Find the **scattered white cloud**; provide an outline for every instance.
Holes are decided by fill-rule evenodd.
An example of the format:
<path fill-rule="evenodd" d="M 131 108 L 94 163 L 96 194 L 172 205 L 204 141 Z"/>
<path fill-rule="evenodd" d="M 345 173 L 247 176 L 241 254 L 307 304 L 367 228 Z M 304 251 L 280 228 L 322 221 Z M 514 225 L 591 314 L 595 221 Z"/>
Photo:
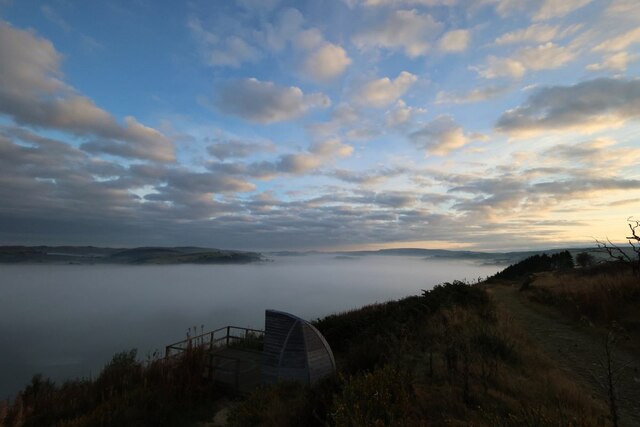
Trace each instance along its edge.
<path fill-rule="evenodd" d="M 363 84 L 356 89 L 352 100 L 360 105 L 379 108 L 386 106 L 398 100 L 418 79 L 416 76 L 406 71 L 402 71 L 396 78 L 392 80 L 387 77 L 371 80 Z"/>
<path fill-rule="evenodd" d="M 640 3 L 635 0 L 612 0 L 605 12 L 606 15 L 621 16 L 638 16 L 637 13 L 640 12 Z"/>
<path fill-rule="evenodd" d="M 410 139 L 416 146 L 430 154 L 440 156 L 445 156 L 453 151 L 462 147 L 469 143 L 470 139 L 465 134 L 464 129 L 450 116 L 444 115 L 436 118 L 419 129 L 410 134 Z"/>
<path fill-rule="evenodd" d="M 626 52 L 622 51 L 613 54 L 605 57 L 600 63 L 595 63 L 587 65 L 586 69 L 592 71 L 596 71 L 607 70 L 617 72 L 625 72 L 629 63 L 636 59 L 636 55 L 631 55 Z"/>
<path fill-rule="evenodd" d="M 259 9 L 268 10 L 272 10 L 278 6 L 283 0 L 236 0 L 239 5 L 250 11 L 261 10 Z"/>
<path fill-rule="evenodd" d="M 570 165 L 574 167 L 578 165 L 585 167 L 593 174 L 604 176 L 610 176 L 614 170 L 620 171 L 627 167 L 635 165 L 640 161 L 640 148 L 619 146 L 615 140 L 608 138 L 597 138 L 592 140 L 582 141 L 578 143 L 570 144 L 560 144 L 546 150 L 542 153 L 545 163 L 552 164 L 558 163 L 563 166 Z"/>
<path fill-rule="evenodd" d="M 397 127 L 405 125 L 410 123 L 415 115 L 425 113 L 427 109 L 409 106 L 401 99 L 396 102 L 396 103 L 391 109 L 386 112 L 385 117 L 386 118 L 385 122 L 388 127 Z"/>
<path fill-rule="evenodd" d="M 205 62 L 210 65 L 215 66 L 225 66 L 238 67 L 245 63 L 252 63 L 258 61 L 262 56 L 260 50 L 246 41 L 242 38 L 236 35 L 219 36 L 203 28 L 201 21 L 195 17 L 190 17 L 188 24 L 189 28 L 201 47 L 202 54 Z"/>
<path fill-rule="evenodd" d="M 526 43 L 532 42 L 535 43 L 545 43 L 554 40 L 559 31 L 560 26 L 535 23 L 526 28 L 521 29 L 506 33 L 497 38 L 494 42 L 498 45 Z"/>
<path fill-rule="evenodd" d="M 570 131 L 584 133 L 590 133 L 604 129 L 618 127 L 628 120 L 640 118 L 640 79 L 622 79 L 600 78 L 568 86 L 552 86 L 543 88 L 532 94 L 523 105 L 503 113 L 496 125 L 496 129 L 514 136 L 531 136 L 547 132 Z"/>
<path fill-rule="evenodd" d="M 410 10 L 396 10 L 388 14 L 384 22 L 360 33 L 353 38 L 353 43 L 361 49 L 380 48 L 395 50 L 402 50 L 408 57 L 413 58 L 426 54 L 436 36 L 442 31 L 443 25 L 435 20 L 431 15 L 419 13 L 415 8 Z"/>
<path fill-rule="evenodd" d="M 544 0 L 539 9 L 533 16 L 533 20 L 547 20 L 555 18 L 561 18 L 583 7 L 592 2 L 592 0 Z"/>
<path fill-rule="evenodd" d="M 523 12 L 527 10 L 530 6 L 531 1 L 527 0 L 479 0 L 478 3 L 479 5 L 488 4 L 494 4 L 496 12 L 499 16 L 504 18 L 518 12 Z"/>
<path fill-rule="evenodd" d="M 311 173 L 322 167 L 333 163 L 338 160 L 351 156 L 353 152 L 353 147 L 340 141 L 336 137 L 312 144 L 306 151 L 281 155 L 273 161 L 264 161 L 249 163 L 212 162 L 207 165 L 208 169 L 216 174 L 236 175 L 266 179 L 273 179 L 282 175 L 302 175 Z"/>
<path fill-rule="evenodd" d="M 477 88 L 464 93 L 456 92 L 451 92 L 441 91 L 437 93 L 435 101 L 436 104 L 461 104 L 485 101 L 504 94 L 510 90 L 510 86 L 504 85 L 500 85 L 496 86 L 490 86 Z"/>
<path fill-rule="evenodd" d="M 441 5 L 448 6 L 452 6 L 456 4 L 458 0 L 346 0 L 352 7 L 358 4 L 370 7 L 396 7 L 419 6 L 437 6 Z"/>
<path fill-rule="evenodd" d="M 105 82 L 82 79 L 82 93 L 63 72 L 65 65 L 75 73 L 97 45 L 71 27 L 77 18 L 60 4 L 32 6 L 35 26 L 67 37 L 69 50 L 61 53 L 34 30 L 19 30 L 8 24 L 0 25 L 0 216 L 6 226 L 0 235 L 5 241 L 25 239 L 19 234 L 44 224 L 64 239 L 92 239 L 83 243 L 122 243 L 146 229 L 161 230 L 165 242 L 137 241 L 133 244 L 176 244 L 176 238 L 194 244 L 257 248 L 288 247 L 305 239 L 309 246 L 409 241 L 419 235 L 446 241 L 454 228 L 462 241 L 484 247 L 508 246 L 522 232 L 536 236 L 543 247 L 552 239 L 564 242 L 578 230 L 585 235 L 604 218 L 598 209 L 607 206 L 607 218 L 634 207 L 640 151 L 633 140 L 640 117 L 639 79 L 618 77 L 582 81 L 588 71 L 621 76 L 633 74 L 640 39 L 637 0 L 607 0 L 604 5 L 584 0 L 343 0 L 352 10 L 331 2 L 295 9 L 280 0 L 237 0 L 212 6 L 210 1 L 194 0 L 188 6 L 187 30 L 206 66 L 180 63 L 190 56 L 178 39 L 162 47 L 177 66 L 171 79 L 191 77 L 178 97 L 169 87 L 149 89 L 157 79 L 135 86 L 145 74 L 130 73 L 146 61 L 123 52 L 131 63 L 113 65 Z M 198 108 L 182 111 L 190 94 L 210 91 L 211 80 L 215 86 L 211 102 L 219 112 L 241 118 L 243 122 L 216 114 L 210 122 Z M 466 130 L 482 118 L 498 116 L 496 137 Z M 129 105 L 107 93 L 121 74 L 126 75 Z M 161 123 L 155 129 L 127 114 L 127 108 L 147 108 L 143 113 Z M 509 144 L 509 137 L 541 136 L 524 144 Z M 585 226 L 563 219 L 567 212 L 580 214 Z M 85 232 L 87 220 L 109 240 Z M 470 71 L 466 65 L 480 55 L 486 58 Z M 105 100 L 118 108 L 118 116 L 104 109 Z M 260 126 L 305 117 L 285 126 Z M 106 37 L 100 40 L 105 49 L 114 42 Z M 139 32 L 140 42 L 148 42 L 147 32 Z M 480 109 L 461 104 L 484 102 Z M 587 142 L 580 133 L 594 134 Z M 520 86 L 506 79 L 522 79 Z M 416 147 L 429 156 L 416 155 Z M 419 82 L 433 82 L 424 89 Z"/>
<path fill-rule="evenodd" d="M 334 79 L 343 73 L 349 65 L 351 61 L 346 52 L 342 47 L 331 43 L 327 43 L 322 46 L 310 54 L 305 60 L 303 66 L 303 70 L 305 75 L 317 81 L 326 81 Z"/>
<path fill-rule="evenodd" d="M 39 37 L 34 32 L 17 29 L 8 24 L 0 22 L 0 61 L 3 65 L 3 71 L 0 75 L 0 112 L 10 116 L 16 123 L 53 129 L 92 139 L 83 145 L 87 150 L 106 153 L 123 157 L 130 157 L 168 162 L 175 159 L 174 146 L 168 138 L 157 130 L 139 123 L 134 117 L 126 117 L 123 124 L 118 123 L 112 115 L 99 107 L 90 99 L 78 93 L 75 89 L 64 82 L 60 68 L 61 56 L 49 41 Z"/>
<path fill-rule="evenodd" d="M 633 29 L 612 38 L 606 40 L 592 49 L 595 51 L 607 51 L 611 52 L 624 50 L 628 47 L 633 44 L 640 43 L 640 27 Z"/>
<path fill-rule="evenodd" d="M 576 52 L 569 47 L 555 45 L 554 43 L 549 42 L 535 47 L 530 47 L 524 48 L 518 51 L 517 56 L 518 60 L 523 64 L 526 69 L 537 70 L 541 70 L 558 68 L 566 64 L 576 58 Z"/>
<path fill-rule="evenodd" d="M 226 140 L 217 141 L 207 147 L 208 153 L 218 159 L 223 161 L 227 159 L 249 157 L 259 153 L 272 152 L 276 151 L 276 145 L 269 141 L 263 141 L 257 142 L 234 139 L 224 139 Z"/>
<path fill-rule="evenodd" d="M 470 30 L 460 30 L 453 30 L 446 33 L 441 37 L 438 43 L 438 47 L 440 51 L 447 52 L 462 52 L 466 50 L 468 46 L 470 38 Z"/>
<path fill-rule="evenodd" d="M 330 99 L 325 95 L 321 93 L 304 94 L 300 88 L 294 86 L 288 87 L 278 86 L 271 82 L 264 82 L 251 77 L 247 79 L 230 81 L 220 88 L 214 102 L 219 111 L 226 114 L 234 115 L 249 121 L 267 124 L 296 118 L 301 116 L 311 109 L 328 107 L 331 103 Z"/>
<path fill-rule="evenodd" d="M 508 77 L 514 79 L 522 78 L 527 71 L 531 70 L 535 71 L 559 68 L 565 65 L 576 58 L 577 54 L 572 48 L 563 46 L 555 45 L 552 41 L 544 44 L 533 47 L 524 47 L 518 50 L 512 57 L 502 58 L 491 56 L 488 57 L 485 65 L 478 67 L 470 67 L 487 80 L 502 77 Z"/>
<path fill-rule="evenodd" d="M 278 12 L 273 22 L 264 22 L 262 30 L 256 30 L 253 34 L 256 38 L 256 43 L 261 45 L 273 52 L 279 52 L 285 49 L 288 43 L 292 42 L 296 43 L 302 33 L 309 30 L 303 30 L 305 20 L 301 12 L 294 8 L 284 8 Z"/>
<path fill-rule="evenodd" d="M 476 71 L 481 77 L 488 79 L 493 79 L 502 77 L 506 77 L 514 79 L 519 79 L 525 74 L 526 70 L 525 66 L 519 60 L 508 58 L 499 58 L 493 55 L 488 57 L 484 66 L 476 67 L 470 67 L 471 69 Z"/>

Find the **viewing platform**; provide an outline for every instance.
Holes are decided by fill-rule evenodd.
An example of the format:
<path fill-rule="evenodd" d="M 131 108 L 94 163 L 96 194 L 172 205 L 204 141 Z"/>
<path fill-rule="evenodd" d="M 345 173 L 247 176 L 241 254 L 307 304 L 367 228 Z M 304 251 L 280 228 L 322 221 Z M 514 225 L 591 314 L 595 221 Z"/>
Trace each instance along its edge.
<path fill-rule="evenodd" d="M 203 375 L 209 379 L 226 385 L 241 393 L 248 393 L 260 384 L 262 375 L 261 367 L 264 331 L 260 330 L 233 326 L 227 326 L 192 337 L 166 346 L 165 351 L 165 358 L 178 357 L 186 351 L 198 348 L 205 348 L 208 360 L 207 367 Z"/>
<path fill-rule="evenodd" d="M 241 393 L 248 393 L 260 384 L 269 384 L 281 381 L 297 381 L 308 384 L 312 384 L 326 376 L 335 373 L 335 361 L 330 347 L 320 332 L 309 322 L 291 314 L 273 310 L 265 310 L 265 330 L 228 326 L 198 335 L 166 346 L 165 359 L 179 357 L 187 351 L 193 349 L 204 349 L 208 360 L 203 376 L 211 380 L 228 386 Z"/>

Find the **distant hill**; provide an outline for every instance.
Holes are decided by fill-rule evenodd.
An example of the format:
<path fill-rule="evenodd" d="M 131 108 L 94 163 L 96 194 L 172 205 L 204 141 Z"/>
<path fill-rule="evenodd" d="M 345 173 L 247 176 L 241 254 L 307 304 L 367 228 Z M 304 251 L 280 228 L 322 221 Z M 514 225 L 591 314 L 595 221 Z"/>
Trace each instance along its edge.
<path fill-rule="evenodd" d="M 463 259 L 474 260 L 488 264 L 509 264 L 516 263 L 529 257 L 538 254 L 544 254 L 551 255 L 568 250 L 573 254 L 584 251 L 594 251 L 594 248 L 551 249 L 547 250 L 531 251 L 499 252 L 488 252 L 461 250 L 425 249 L 418 248 L 397 248 L 393 249 L 385 249 L 366 251 L 354 251 L 338 252 L 338 254 L 346 256 L 373 256 L 377 255 L 394 256 L 414 256 L 432 259 Z"/>
<path fill-rule="evenodd" d="M 261 253 L 193 247 L 149 247 L 127 248 L 104 248 L 89 246 L 0 246 L 0 263 L 46 263 L 69 264 L 134 264 L 138 265 L 149 264 L 215 264 L 248 263 L 264 260 Z"/>

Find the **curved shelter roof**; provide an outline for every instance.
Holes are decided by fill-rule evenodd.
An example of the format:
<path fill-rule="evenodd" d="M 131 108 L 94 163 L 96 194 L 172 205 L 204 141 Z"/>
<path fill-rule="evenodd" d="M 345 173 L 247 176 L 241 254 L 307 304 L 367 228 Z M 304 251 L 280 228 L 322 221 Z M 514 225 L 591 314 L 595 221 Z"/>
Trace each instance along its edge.
<path fill-rule="evenodd" d="M 291 380 L 312 384 L 322 378 L 335 373 L 335 360 L 330 347 L 323 336 L 315 327 L 305 320 L 291 314 L 274 310 L 266 310 L 265 317 L 265 331 L 262 370 L 263 382 L 268 383 Z"/>

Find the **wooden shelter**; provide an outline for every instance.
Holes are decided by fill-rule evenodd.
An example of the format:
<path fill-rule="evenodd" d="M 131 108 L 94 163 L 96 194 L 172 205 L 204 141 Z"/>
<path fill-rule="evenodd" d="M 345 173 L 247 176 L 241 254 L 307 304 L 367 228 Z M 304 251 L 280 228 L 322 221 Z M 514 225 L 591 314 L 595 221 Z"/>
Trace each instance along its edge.
<path fill-rule="evenodd" d="M 266 310 L 265 317 L 265 329 L 262 365 L 262 382 L 267 384 L 282 381 L 300 381 L 311 385 L 322 378 L 335 373 L 335 360 L 330 347 L 320 332 L 308 322 L 298 317 L 288 313 L 272 310 Z"/>
<path fill-rule="evenodd" d="M 165 359 L 170 361 L 193 349 L 203 348 L 208 359 L 207 366 L 203 375 L 207 378 L 225 384 L 242 393 L 248 393 L 261 383 L 271 384 L 280 381 L 299 381 L 310 385 L 322 378 L 335 372 L 335 361 L 329 345 L 319 331 L 307 321 L 288 313 L 272 310 L 265 310 L 265 331 L 233 326 L 227 326 L 168 345 L 165 350 Z"/>

